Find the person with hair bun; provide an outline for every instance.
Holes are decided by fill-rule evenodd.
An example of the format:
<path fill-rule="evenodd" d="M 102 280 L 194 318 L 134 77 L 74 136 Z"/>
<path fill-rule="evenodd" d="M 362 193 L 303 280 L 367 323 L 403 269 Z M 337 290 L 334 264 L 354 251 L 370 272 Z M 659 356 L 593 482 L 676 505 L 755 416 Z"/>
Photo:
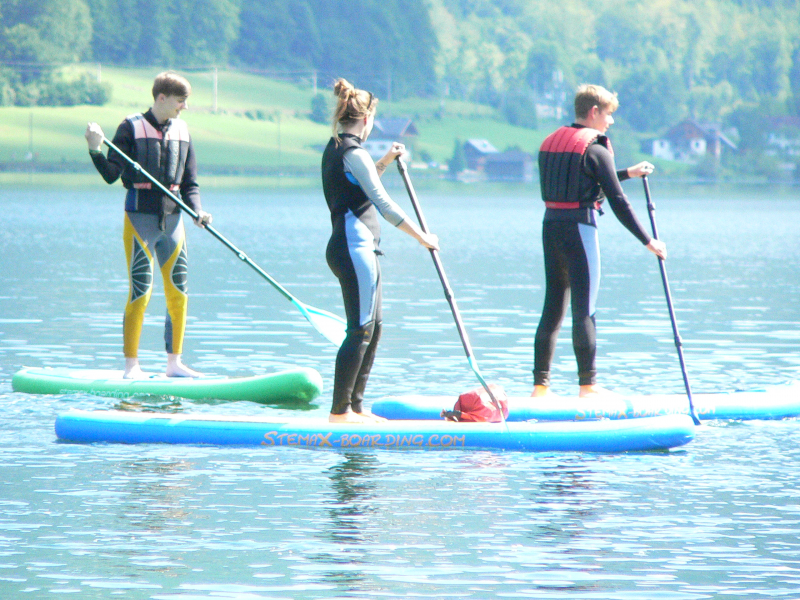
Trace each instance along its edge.
<path fill-rule="evenodd" d="M 438 236 L 421 231 L 388 194 L 379 179 L 387 167 L 406 150 L 403 144 L 395 142 L 385 156 L 375 163 L 361 144 L 372 131 L 378 100 L 372 93 L 358 89 L 344 79 L 338 79 L 333 87 L 337 101 L 332 124 L 332 136 L 323 154 L 321 169 L 324 195 L 331 215 L 332 231 L 326 250 L 327 263 L 341 285 L 347 321 L 347 335 L 337 354 L 335 369 L 332 407 L 329 418 L 330 422 L 367 422 L 381 419 L 364 410 L 363 397 L 382 330 L 380 256 L 380 227 L 378 215 L 418 241 L 425 248 L 438 250 Z"/>

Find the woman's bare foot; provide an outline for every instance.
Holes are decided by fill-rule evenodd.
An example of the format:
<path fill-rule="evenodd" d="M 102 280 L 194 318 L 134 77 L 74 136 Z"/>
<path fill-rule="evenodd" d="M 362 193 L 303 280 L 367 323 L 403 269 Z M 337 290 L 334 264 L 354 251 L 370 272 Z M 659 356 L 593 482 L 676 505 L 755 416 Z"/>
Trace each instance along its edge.
<path fill-rule="evenodd" d="M 166 377 L 187 377 L 191 378 L 202 377 L 203 374 L 183 364 L 181 360 L 181 356 L 176 354 L 168 354 L 166 373 Z"/>
<path fill-rule="evenodd" d="M 368 422 L 373 422 L 378 423 L 387 422 L 387 419 L 374 414 L 369 411 L 361 411 L 363 412 L 354 414 L 358 414 Z"/>
<path fill-rule="evenodd" d="M 353 412 L 349 410 L 343 414 L 339 414 L 329 413 L 329 422 L 334 423 L 365 423 L 369 422 L 362 414 Z"/>
<path fill-rule="evenodd" d="M 597 384 L 593 384 L 591 385 L 584 385 L 580 386 L 579 397 L 582 398 L 609 397 L 618 397 L 618 394 Z"/>

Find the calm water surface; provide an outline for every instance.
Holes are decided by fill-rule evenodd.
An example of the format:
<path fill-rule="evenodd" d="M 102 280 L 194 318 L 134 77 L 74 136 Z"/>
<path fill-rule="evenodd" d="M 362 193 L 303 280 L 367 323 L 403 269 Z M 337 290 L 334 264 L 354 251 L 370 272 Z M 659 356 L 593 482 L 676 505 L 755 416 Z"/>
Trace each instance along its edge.
<path fill-rule="evenodd" d="M 417 598 L 594 598 L 601 599 L 800 598 L 800 426 L 796 421 L 712 423 L 699 428 L 694 442 L 673 452 L 611 455 L 395 451 L 324 452 L 315 450 L 57 444 L 53 419 L 68 408 L 279 414 L 293 411 L 243 402 L 215 405 L 142 397 L 127 403 L 81 395 L 41 397 L 12 393 L 11 376 L 21 366 L 121 367 L 121 313 L 128 284 L 123 267 L 121 190 L 99 186 L 84 192 L 0 188 L 0 401 L 0 598 L 162 599 Z M 797 190 L 665 188 L 653 181 L 660 234 L 670 245 L 669 273 L 694 392 L 757 388 L 798 378 L 800 359 L 800 195 Z M 533 338 L 543 297 L 540 240 L 541 207 L 536 190 L 491 188 L 483 195 L 465 187 L 465 194 L 418 191 L 431 228 L 442 237 L 442 257 L 484 375 L 514 395 L 530 393 Z M 311 329 L 290 304 L 212 237 L 190 225 L 190 310 L 186 362 L 204 371 L 240 376 L 298 365 L 318 368 L 328 388 L 305 414 L 327 415 L 335 349 Z M 468 366 L 430 258 L 406 236 L 384 226 L 385 330 L 369 389 L 372 398 L 407 393 L 459 393 L 477 385 Z M 598 317 L 601 383 L 618 391 L 681 392 L 683 387 L 656 261 L 608 214 L 600 220 L 603 272 Z M 329 225 L 320 192 L 207 190 L 203 198 L 217 228 L 303 301 L 342 314 L 338 287 L 323 260 Z M 150 370 L 162 369 L 164 299 L 159 278 L 143 333 L 141 358 Z M 577 392 L 567 323 L 559 346 L 554 387 L 562 394 Z M 648 219 L 637 181 L 625 184 L 642 220 Z M 411 212 L 402 188 L 393 194 Z"/>

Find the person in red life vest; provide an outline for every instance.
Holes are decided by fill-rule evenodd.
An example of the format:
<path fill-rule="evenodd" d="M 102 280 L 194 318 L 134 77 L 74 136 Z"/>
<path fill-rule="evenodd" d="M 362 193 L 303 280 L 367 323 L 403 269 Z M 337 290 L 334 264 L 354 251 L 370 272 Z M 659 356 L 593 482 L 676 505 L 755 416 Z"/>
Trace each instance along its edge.
<path fill-rule="evenodd" d="M 595 311 L 600 279 L 600 259 L 596 218 L 602 213 L 601 205 L 606 198 L 616 217 L 646 248 L 664 260 L 667 255 L 666 244 L 649 236 L 637 218 L 621 187 L 620 181 L 653 173 L 653 165 L 645 161 L 620 171 L 616 170 L 611 144 L 605 133 L 614 122 L 612 115 L 619 105 L 616 95 L 598 85 L 582 85 L 575 96 L 575 121 L 572 125 L 561 127 L 545 139 L 539 153 L 541 192 L 546 206 L 542 230 L 546 283 L 545 301 L 534 344 L 534 398 L 550 394 L 550 371 L 559 330 L 571 298 L 573 347 L 577 361 L 581 397 L 589 397 L 609 392 L 597 384 L 595 363 L 596 345 Z"/>
<path fill-rule="evenodd" d="M 126 191 L 123 237 L 129 273 L 129 292 L 123 320 L 123 347 L 125 359 L 124 378 L 146 377 L 139 364 L 138 351 L 145 311 L 151 297 L 155 257 L 159 263 L 164 283 L 167 312 L 165 324 L 165 340 L 167 356 L 166 375 L 170 377 L 196 377 L 202 375 L 185 365 L 181 359 L 188 301 L 187 290 L 187 254 L 184 228 L 180 209 L 168 196 L 115 151 L 110 149 L 107 156 L 102 153 L 103 131 L 97 123 L 88 123 L 85 135 L 93 163 L 105 181 L 111 184 L 121 177 Z M 211 215 L 202 210 L 196 170 L 196 158 L 186 122 L 179 118 L 180 112 L 188 107 L 187 101 L 192 87 L 185 78 L 169 70 L 156 76 L 152 89 L 153 105 L 147 112 L 128 116 L 120 124 L 113 139 L 116 146 L 193 209 L 199 217 L 194 221 L 201 228 L 212 221 Z"/>
<path fill-rule="evenodd" d="M 332 123 L 332 135 L 323 154 L 321 168 L 323 191 L 330 213 L 332 230 L 326 250 L 326 261 L 341 285 L 347 321 L 347 333 L 336 357 L 332 406 L 329 418 L 330 422 L 368 422 L 381 419 L 363 408 L 363 397 L 375 356 L 382 329 L 382 294 L 380 265 L 378 259 L 381 230 L 379 216 L 416 240 L 425 248 L 438 249 L 438 236 L 422 231 L 389 196 L 381 182 L 381 176 L 389 165 L 406 150 L 403 144 L 395 142 L 376 164 L 362 145 L 372 131 L 378 100 L 369 91 L 357 89 L 345 79 L 338 79 L 333 87 L 337 101 Z"/>

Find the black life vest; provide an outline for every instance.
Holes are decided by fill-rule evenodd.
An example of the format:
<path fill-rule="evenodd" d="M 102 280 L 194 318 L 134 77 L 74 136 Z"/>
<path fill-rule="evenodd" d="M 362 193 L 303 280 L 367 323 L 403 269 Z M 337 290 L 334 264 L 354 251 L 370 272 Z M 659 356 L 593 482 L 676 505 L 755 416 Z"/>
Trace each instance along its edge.
<path fill-rule="evenodd" d="M 548 136 L 541 145 L 538 159 L 539 164 L 541 191 L 542 198 L 548 208 L 559 209 L 599 208 L 599 200 L 603 199 L 598 183 L 585 176 L 583 172 L 584 156 L 591 143 L 600 143 L 613 153 L 609 139 L 594 128 L 563 126 Z"/>
<path fill-rule="evenodd" d="M 350 212 L 368 227 L 374 239 L 375 247 L 377 251 L 380 240 L 380 226 L 376 209 L 366 194 L 359 185 L 348 178 L 344 166 L 344 154 L 349 150 L 362 147 L 360 138 L 351 134 L 340 134 L 340 139 L 338 145 L 335 138 L 331 138 L 323 154 L 321 167 L 323 190 L 326 201 L 331 214 L 331 221 L 334 228 L 342 225 L 346 213 Z"/>
<path fill-rule="evenodd" d="M 134 133 L 135 159 L 144 169 L 163 185 L 173 192 L 178 190 L 184 173 L 190 140 L 187 123 L 179 118 L 171 119 L 168 126 L 163 132 L 156 128 L 141 114 L 134 114 L 125 118 L 131 125 Z M 153 189 L 154 184 L 144 175 L 129 165 L 125 178 L 130 181 L 134 189 Z"/>

